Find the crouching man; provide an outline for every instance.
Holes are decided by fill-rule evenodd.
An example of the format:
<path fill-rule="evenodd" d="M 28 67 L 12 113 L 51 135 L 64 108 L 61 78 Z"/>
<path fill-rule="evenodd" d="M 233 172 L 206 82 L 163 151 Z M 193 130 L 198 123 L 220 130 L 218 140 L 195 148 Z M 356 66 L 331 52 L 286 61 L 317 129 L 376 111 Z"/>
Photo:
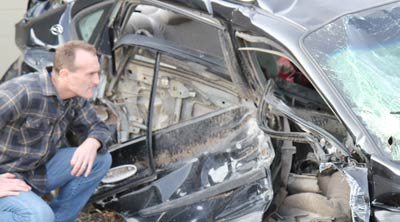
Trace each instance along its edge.
<path fill-rule="evenodd" d="M 74 221 L 111 165 L 111 156 L 108 152 L 106 146 L 110 139 L 109 129 L 97 116 L 88 100 L 93 97 L 96 87 L 99 83 L 99 77 L 100 67 L 96 53 L 96 49 L 91 45 L 80 41 L 71 41 L 56 49 L 52 73 L 34 73 L 15 78 L 0 85 L 0 221 L 29 221 L 38 222 L 61 221 Z M 70 147 L 66 137 L 66 131 L 71 131 L 80 138 L 81 144 L 77 147 Z M 40 196 L 51 191 L 60 187 L 60 193 L 48 205 Z"/>

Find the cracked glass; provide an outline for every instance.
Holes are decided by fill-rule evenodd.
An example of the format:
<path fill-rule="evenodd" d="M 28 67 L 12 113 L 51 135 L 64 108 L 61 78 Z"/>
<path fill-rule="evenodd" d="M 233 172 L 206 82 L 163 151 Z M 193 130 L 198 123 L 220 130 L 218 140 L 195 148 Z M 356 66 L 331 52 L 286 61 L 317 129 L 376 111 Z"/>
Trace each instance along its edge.
<path fill-rule="evenodd" d="M 400 64 L 400 3 L 395 3 L 344 16 L 324 26 L 307 36 L 304 40 L 304 44 L 309 53 L 315 60 L 322 70 L 348 103 L 354 113 L 372 136 L 376 143 L 386 151 L 393 160 L 400 160 L 400 112 L 400 102 L 399 93 L 400 76 L 397 70 Z"/>

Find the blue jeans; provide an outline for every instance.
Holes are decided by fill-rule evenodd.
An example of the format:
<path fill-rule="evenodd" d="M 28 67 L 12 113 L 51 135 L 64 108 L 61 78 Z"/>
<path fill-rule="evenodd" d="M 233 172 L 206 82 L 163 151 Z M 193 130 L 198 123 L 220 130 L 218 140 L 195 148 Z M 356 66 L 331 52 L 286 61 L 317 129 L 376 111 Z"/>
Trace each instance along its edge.
<path fill-rule="evenodd" d="M 78 177 L 69 175 L 72 169 L 70 161 L 76 148 L 63 148 L 58 150 L 54 157 L 46 164 L 48 181 L 47 188 L 49 192 L 59 187 L 61 188 L 59 193 L 49 205 L 39 196 L 32 191 L 26 192 L 22 192 L 17 196 L 0 197 L 0 222 L 26 221 L 50 222 L 54 221 L 61 222 L 70 222 L 74 220 L 85 205 L 87 201 L 95 190 L 101 179 L 104 177 L 111 165 L 111 156 L 109 153 L 103 154 L 98 154 L 89 177 L 82 176 Z"/>

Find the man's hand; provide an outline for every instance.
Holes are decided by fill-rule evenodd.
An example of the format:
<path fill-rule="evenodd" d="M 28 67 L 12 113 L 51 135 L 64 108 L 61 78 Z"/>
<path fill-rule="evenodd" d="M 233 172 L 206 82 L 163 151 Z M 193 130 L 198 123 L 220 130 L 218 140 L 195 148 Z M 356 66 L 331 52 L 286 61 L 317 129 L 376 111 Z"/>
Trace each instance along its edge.
<path fill-rule="evenodd" d="M 93 138 L 87 138 L 76 150 L 72 158 L 70 163 L 73 168 L 71 172 L 71 175 L 76 176 L 81 176 L 85 171 L 85 177 L 89 176 L 90 173 L 97 154 L 97 150 L 99 149 L 101 145 L 99 141 Z"/>
<path fill-rule="evenodd" d="M 3 173 L 5 174 L 0 174 L 0 197 L 11 196 L 15 196 L 19 194 L 19 192 L 24 191 L 30 191 L 31 187 L 28 185 L 22 180 L 17 178 L 14 174 L 8 173 Z"/>

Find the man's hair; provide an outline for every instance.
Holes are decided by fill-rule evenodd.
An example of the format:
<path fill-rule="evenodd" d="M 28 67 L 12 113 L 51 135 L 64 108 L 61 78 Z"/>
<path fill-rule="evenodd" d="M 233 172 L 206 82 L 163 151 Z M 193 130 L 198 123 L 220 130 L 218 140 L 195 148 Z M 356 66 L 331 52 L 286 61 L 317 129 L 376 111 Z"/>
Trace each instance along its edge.
<path fill-rule="evenodd" d="M 90 52 L 96 55 L 96 48 L 92 45 L 83 41 L 76 40 L 74 41 L 70 41 L 61 46 L 56 49 L 53 64 L 53 69 L 57 74 L 61 69 L 65 68 L 71 71 L 75 71 L 77 67 L 75 67 L 75 59 L 76 51 L 80 49 L 85 51 Z"/>

